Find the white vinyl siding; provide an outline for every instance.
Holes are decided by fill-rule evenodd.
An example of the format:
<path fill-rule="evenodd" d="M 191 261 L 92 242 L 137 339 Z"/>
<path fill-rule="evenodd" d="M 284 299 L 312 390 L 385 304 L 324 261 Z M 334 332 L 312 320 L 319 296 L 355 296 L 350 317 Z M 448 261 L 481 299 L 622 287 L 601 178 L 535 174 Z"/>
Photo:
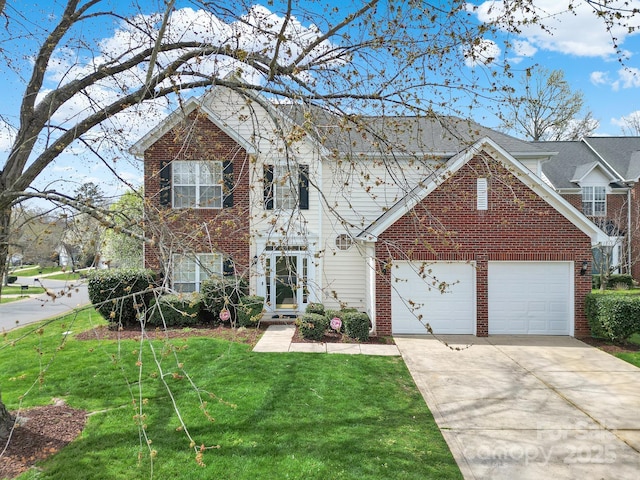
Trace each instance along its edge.
<path fill-rule="evenodd" d="M 206 253 L 208 254 L 200 254 L 188 255 L 174 254 L 172 258 L 173 268 L 173 289 L 179 292 L 199 292 L 201 282 L 213 276 L 222 276 L 222 257 L 218 254 Z"/>
<path fill-rule="evenodd" d="M 173 191 L 173 208 L 222 208 L 223 193 L 222 188 L 222 162 L 214 161 L 173 161 L 172 165 Z"/>

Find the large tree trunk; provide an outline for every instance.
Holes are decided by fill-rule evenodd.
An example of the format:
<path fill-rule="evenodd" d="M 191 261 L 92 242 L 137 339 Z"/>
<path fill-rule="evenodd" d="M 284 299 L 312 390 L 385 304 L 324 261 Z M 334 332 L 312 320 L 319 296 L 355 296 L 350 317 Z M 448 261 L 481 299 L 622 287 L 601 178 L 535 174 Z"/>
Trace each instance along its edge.
<path fill-rule="evenodd" d="M 9 251 L 9 242 L 11 215 L 11 207 L 3 208 L 5 209 L 0 208 L 0 295 L 4 284 Z"/>
<path fill-rule="evenodd" d="M 7 437 L 13 426 L 14 420 L 13 416 L 9 412 L 4 405 L 0 399 L 0 441 L 5 440 Z M 3 446 L 3 444 L 0 444 L 0 450 Z"/>

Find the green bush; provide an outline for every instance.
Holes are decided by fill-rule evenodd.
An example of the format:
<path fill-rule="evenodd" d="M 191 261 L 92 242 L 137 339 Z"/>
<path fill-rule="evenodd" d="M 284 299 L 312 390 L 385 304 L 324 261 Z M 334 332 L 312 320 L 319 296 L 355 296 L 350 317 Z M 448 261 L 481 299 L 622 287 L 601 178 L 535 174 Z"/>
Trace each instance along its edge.
<path fill-rule="evenodd" d="M 607 282 L 607 288 L 619 288 L 620 285 L 630 289 L 633 288 L 633 277 L 628 274 L 614 274 L 616 275 L 611 275 Z"/>
<path fill-rule="evenodd" d="M 150 270 L 136 269 L 109 269 L 91 272 L 88 281 L 88 292 L 90 300 L 98 312 L 112 325 L 119 325 L 128 326 L 136 324 L 140 316 L 145 310 L 152 297 L 150 290 L 154 286 L 155 276 Z"/>
<path fill-rule="evenodd" d="M 613 289 L 618 288 L 622 286 L 629 289 L 634 287 L 633 277 L 628 274 L 614 274 L 609 277 L 606 284 L 606 289 Z M 601 275 L 592 275 L 592 289 L 601 289 Z"/>
<path fill-rule="evenodd" d="M 256 326 L 262 317 L 265 297 L 259 296 L 244 296 L 239 299 L 239 304 L 237 309 L 238 325 L 241 327 L 247 327 Z"/>
<path fill-rule="evenodd" d="M 306 313 L 301 317 L 297 321 L 302 336 L 306 339 L 315 340 L 321 340 L 327 330 L 329 323 L 325 316 L 313 313 Z"/>
<path fill-rule="evenodd" d="M 237 315 L 236 308 L 239 304 L 240 297 L 248 295 L 248 284 L 245 278 L 239 277 L 231 276 L 229 277 L 213 277 L 208 279 L 201 283 L 200 293 L 202 294 L 204 309 L 217 318 L 220 312 L 226 308 L 230 311 L 232 325 L 237 321 Z"/>
<path fill-rule="evenodd" d="M 350 337 L 361 342 L 367 341 L 369 337 L 370 323 L 369 317 L 366 313 L 356 312 L 348 312 L 344 314 L 343 320 L 346 334 Z"/>
<path fill-rule="evenodd" d="M 592 336 L 614 340 L 625 340 L 633 334 L 640 331 L 640 297 L 636 296 L 601 294 L 591 294 L 587 296 L 585 304 L 585 312 L 591 328 Z"/>
<path fill-rule="evenodd" d="M 8 276 L 7 279 L 7 284 L 12 284 L 16 282 L 18 277 L 16 276 Z"/>
<path fill-rule="evenodd" d="M 323 304 L 319 303 L 309 303 L 306 308 L 305 312 L 308 313 L 323 315 L 325 314 L 325 308 Z"/>
<path fill-rule="evenodd" d="M 151 301 L 147 323 L 153 326 L 181 327 L 193 325 L 200 323 L 199 315 L 202 305 L 202 298 L 200 294 L 195 293 L 187 295 L 163 295 Z"/>
<path fill-rule="evenodd" d="M 342 321 L 342 325 L 340 330 L 340 334 L 345 332 L 345 328 L 344 317 L 345 313 L 344 311 L 336 310 L 326 310 L 325 312 L 325 316 L 328 322 L 330 323 L 333 318 L 338 318 Z"/>

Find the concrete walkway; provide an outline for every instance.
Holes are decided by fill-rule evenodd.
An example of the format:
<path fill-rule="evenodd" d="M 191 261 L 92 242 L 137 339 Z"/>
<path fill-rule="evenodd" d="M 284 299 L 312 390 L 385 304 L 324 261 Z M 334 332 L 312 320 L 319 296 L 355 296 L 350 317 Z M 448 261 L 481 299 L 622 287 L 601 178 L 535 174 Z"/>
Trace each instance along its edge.
<path fill-rule="evenodd" d="M 466 479 L 519 480 L 535 479 L 572 480 L 608 479 L 633 480 L 640 478 L 640 369 L 570 337 L 502 336 L 483 338 L 468 336 L 443 336 L 452 347 L 472 346 L 461 351 L 452 350 L 434 338 L 422 337 L 395 337 L 396 343 L 408 368 L 434 416 L 463 474 Z"/>
<path fill-rule="evenodd" d="M 292 343 L 293 336 L 295 332 L 295 326 L 291 325 L 270 325 L 266 331 L 253 349 L 254 352 L 295 352 L 345 354 L 358 354 L 392 356 L 399 356 L 400 354 L 396 345 L 356 344 L 346 343 Z"/>

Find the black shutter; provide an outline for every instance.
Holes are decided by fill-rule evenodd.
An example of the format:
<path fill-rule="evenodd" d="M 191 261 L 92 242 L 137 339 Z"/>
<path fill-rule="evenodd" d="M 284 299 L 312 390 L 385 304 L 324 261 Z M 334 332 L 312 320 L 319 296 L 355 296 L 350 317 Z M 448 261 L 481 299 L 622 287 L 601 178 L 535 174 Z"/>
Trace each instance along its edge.
<path fill-rule="evenodd" d="M 171 186 L 171 163 L 167 161 L 160 161 L 159 182 L 160 186 L 159 197 L 159 201 L 161 206 L 166 207 L 170 207 L 172 203 Z"/>
<path fill-rule="evenodd" d="M 233 163 L 230 161 L 223 161 L 223 208 L 228 208 L 233 207 L 233 190 L 234 186 L 233 169 Z"/>
<path fill-rule="evenodd" d="M 232 259 L 228 257 L 223 260 L 223 276 L 233 276 L 235 273 L 234 263 Z"/>
<path fill-rule="evenodd" d="M 274 166 L 272 165 L 264 165 L 264 208 L 267 210 L 273 210 L 274 208 L 273 188 Z"/>
<path fill-rule="evenodd" d="M 309 165 L 299 165 L 299 208 L 302 210 L 309 210 Z"/>

